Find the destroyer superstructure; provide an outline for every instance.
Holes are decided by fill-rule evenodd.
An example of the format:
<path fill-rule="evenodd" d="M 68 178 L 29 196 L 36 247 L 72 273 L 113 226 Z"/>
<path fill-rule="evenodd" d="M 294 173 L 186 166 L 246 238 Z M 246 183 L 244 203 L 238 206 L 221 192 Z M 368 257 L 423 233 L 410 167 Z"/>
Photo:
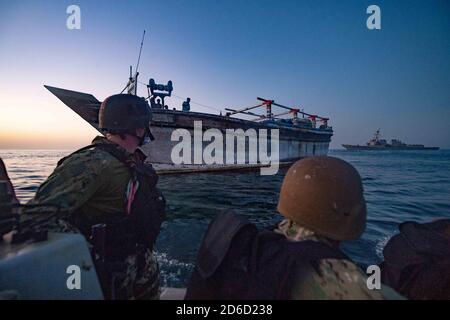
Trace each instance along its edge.
<path fill-rule="evenodd" d="M 426 147 L 422 144 L 407 144 L 397 139 L 392 139 L 390 144 L 385 139 L 381 139 L 380 128 L 375 133 L 373 138 L 366 143 L 366 145 L 355 145 L 343 144 L 342 146 L 348 150 L 439 150 L 439 147 Z"/>

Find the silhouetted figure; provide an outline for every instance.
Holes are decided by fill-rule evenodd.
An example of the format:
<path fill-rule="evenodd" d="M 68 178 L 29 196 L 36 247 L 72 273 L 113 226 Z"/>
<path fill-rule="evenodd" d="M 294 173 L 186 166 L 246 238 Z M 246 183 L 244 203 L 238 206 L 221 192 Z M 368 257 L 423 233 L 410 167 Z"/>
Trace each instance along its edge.
<path fill-rule="evenodd" d="M 150 101 L 150 104 L 151 108 L 156 108 L 156 105 L 155 98 L 156 97 L 152 96 L 149 101 Z"/>
<path fill-rule="evenodd" d="M 188 98 L 187 97 L 186 101 L 183 102 L 182 107 L 182 111 L 186 112 L 190 111 L 190 100 L 192 99 Z"/>
<path fill-rule="evenodd" d="M 156 100 L 156 108 L 163 108 L 163 106 L 161 102 L 161 99 L 159 98 L 157 99 Z"/>

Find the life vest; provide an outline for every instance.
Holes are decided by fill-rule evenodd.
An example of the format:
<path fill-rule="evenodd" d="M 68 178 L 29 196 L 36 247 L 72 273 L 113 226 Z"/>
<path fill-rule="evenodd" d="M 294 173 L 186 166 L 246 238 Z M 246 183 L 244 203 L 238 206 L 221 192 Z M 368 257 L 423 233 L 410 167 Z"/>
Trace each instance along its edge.
<path fill-rule="evenodd" d="M 106 261 L 119 261 L 131 254 L 148 249 L 152 250 L 157 237 L 160 231 L 161 225 L 165 218 L 165 200 L 161 192 L 156 186 L 158 177 L 152 166 L 148 164 L 130 161 L 125 153 L 113 144 L 101 143 L 97 143 L 85 147 L 76 151 L 70 155 L 68 157 L 85 150 L 94 149 L 100 149 L 110 154 L 122 163 L 130 170 L 131 176 L 131 183 L 136 189 L 131 204 L 126 201 L 129 212 L 125 207 L 122 213 L 113 213 L 106 215 L 104 224 L 94 226 L 92 233 L 88 240 L 94 245 L 94 250 Z M 60 166 L 67 157 L 65 157 L 58 162 Z"/>
<path fill-rule="evenodd" d="M 416 222 L 405 222 L 399 225 L 400 233 L 390 239 L 383 250 L 383 254 L 385 259 L 380 266 L 381 270 L 382 282 L 390 286 L 409 299 L 450 299 L 450 219 L 442 219 L 430 223 L 420 224 Z"/>
<path fill-rule="evenodd" d="M 230 211 L 218 214 L 210 224 L 204 238 L 198 254 L 196 265 L 187 288 L 186 299 L 213 299 L 234 300 L 290 299 L 293 281 L 301 264 L 309 263 L 313 264 L 322 259 L 348 259 L 342 252 L 327 245 L 316 241 L 289 241 L 284 235 L 278 234 L 270 230 L 258 230 L 255 225 Z"/>

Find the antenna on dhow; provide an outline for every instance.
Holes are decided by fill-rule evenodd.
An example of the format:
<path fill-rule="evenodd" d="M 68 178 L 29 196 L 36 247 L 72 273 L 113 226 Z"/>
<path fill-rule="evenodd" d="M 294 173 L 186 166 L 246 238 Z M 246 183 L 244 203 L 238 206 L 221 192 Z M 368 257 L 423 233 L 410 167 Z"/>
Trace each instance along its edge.
<path fill-rule="evenodd" d="M 137 87 L 138 81 L 137 81 L 139 73 L 138 70 L 140 62 L 140 59 L 142 51 L 145 35 L 146 31 L 144 30 L 140 46 L 140 48 L 137 62 L 134 76 L 133 77 L 132 66 L 130 66 L 130 73 L 129 80 L 127 84 L 123 90 L 120 92 L 123 93 L 126 89 L 128 94 L 138 95 L 137 94 Z"/>

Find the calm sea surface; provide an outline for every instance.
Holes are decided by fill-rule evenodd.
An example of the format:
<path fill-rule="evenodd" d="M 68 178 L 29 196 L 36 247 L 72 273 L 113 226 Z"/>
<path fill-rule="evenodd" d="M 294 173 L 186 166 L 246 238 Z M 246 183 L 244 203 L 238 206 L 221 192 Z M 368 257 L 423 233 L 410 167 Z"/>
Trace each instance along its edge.
<path fill-rule="evenodd" d="M 331 151 L 330 154 L 348 161 L 358 169 L 363 179 L 366 199 L 368 203 L 368 224 L 365 232 L 360 240 L 343 244 L 344 251 L 361 264 L 379 263 L 382 258 L 382 249 L 386 242 L 397 230 L 398 223 L 408 220 L 426 222 L 439 217 L 450 217 L 450 149 L 439 151 L 354 151 Z M 275 176 L 260 176 L 259 172 L 249 173 L 230 173 L 177 175 L 161 176 L 159 184 L 167 199 L 168 207 L 168 219 L 164 224 L 156 246 L 157 254 L 161 267 L 164 285 L 177 286 L 184 286 L 193 267 L 198 248 L 204 232 L 210 220 L 222 209 L 233 208 L 244 214 L 252 221 L 261 226 L 276 223 L 280 218 L 276 211 L 279 189 L 286 170 L 282 170 Z M 58 160 L 71 151 L 34 151 L 0 150 L 0 156 L 5 162 L 18 196 L 23 203 L 32 197 L 37 188 L 53 170 Z"/>

